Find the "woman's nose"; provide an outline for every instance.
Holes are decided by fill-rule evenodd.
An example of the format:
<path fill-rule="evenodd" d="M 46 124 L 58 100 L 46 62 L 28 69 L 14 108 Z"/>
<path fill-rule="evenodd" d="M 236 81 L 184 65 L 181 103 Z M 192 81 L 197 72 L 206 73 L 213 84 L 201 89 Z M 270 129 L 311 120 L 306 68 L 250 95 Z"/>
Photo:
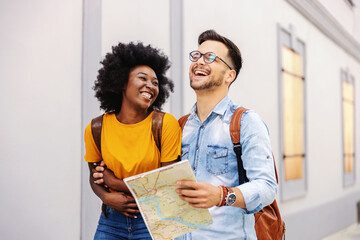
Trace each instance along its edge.
<path fill-rule="evenodd" d="M 150 89 L 153 89 L 155 87 L 150 79 L 146 81 L 146 85 L 145 86 Z"/>

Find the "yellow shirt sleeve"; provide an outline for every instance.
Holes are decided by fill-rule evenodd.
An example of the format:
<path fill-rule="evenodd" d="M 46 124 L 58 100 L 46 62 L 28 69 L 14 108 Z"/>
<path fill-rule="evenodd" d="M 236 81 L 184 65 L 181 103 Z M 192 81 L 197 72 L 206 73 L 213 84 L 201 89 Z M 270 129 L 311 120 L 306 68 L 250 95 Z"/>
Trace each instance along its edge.
<path fill-rule="evenodd" d="M 181 128 L 178 122 L 175 117 L 170 114 L 167 113 L 164 115 L 162 131 L 161 148 L 161 158 L 160 162 L 167 162 L 176 160 L 181 154 L 181 132 L 182 134 Z"/>
<path fill-rule="evenodd" d="M 85 155 L 84 157 L 87 162 L 97 162 L 101 160 L 102 160 L 101 154 L 100 153 L 94 141 L 91 129 L 91 123 L 86 127 L 84 136 L 85 146 Z"/>

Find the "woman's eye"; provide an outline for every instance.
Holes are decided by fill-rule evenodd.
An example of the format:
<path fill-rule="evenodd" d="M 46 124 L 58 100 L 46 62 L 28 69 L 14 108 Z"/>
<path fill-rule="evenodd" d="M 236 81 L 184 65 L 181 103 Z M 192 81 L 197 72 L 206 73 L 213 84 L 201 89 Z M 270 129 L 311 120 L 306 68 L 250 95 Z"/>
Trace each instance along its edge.
<path fill-rule="evenodd" d="M 139 77 L 141 80 L 146 81 L 146 78 L 144 77 Z"/>
<path fill-rule="evenodd" d="M 153 85 L 158 86 L 158 81 L 154 81 L 153 84 Z"/>

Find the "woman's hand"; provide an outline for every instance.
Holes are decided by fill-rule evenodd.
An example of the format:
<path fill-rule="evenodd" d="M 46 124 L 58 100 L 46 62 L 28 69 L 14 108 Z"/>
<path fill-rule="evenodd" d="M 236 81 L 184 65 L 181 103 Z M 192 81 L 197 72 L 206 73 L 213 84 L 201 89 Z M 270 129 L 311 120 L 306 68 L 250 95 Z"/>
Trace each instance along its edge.
<path fill-rule="evenodd" d="M 133 197 L 121 192 L 113 192 L 106 194 L 103 198 L 103 203 L 107 205 L 117 211 L 123 214 L 128 217 L 135 218 L 136 216 L 140 211 L 139 211 L 134 198 Z"/>
<path fill-rule="evenodd" d="M 93 172 L 93 176 L 95 180 L 95 183 L 99 184 L 103 184 L 113 189 L 113 184 L 116 180 L 117 179 L 112 171 L 106 167 L 104 161 L 101 161 L 99 165 L 97 166 L 96 167 Z"/>
<path fill-rule="evenodd" d="M 105 187 L 108 188 L 108 186 L 105 182 L 103 178 L 104 174 L 104 170 L 106 169 L 106 165 L 105 165 L 104 161 L 99 162 L 101 163 L 94 163 L 94 164 L 96 167 L 92 169 L 92 174 L 94 179 L 94 183 L 101 185 L 104 184 Z"/>
<path fill-rule="evenodd" d="M 127 187 L 123 180 L 117 178 L 111 170 L 107 168 L 104 162 L 105 161 L 101 161 L 99 165 L 92 171 L 93 177 L 95 179 L 95 183 L 100 185 L 102 184 L 106 187 L 119 192 L 123 192 L 131 196 L 131 193 Z"/>

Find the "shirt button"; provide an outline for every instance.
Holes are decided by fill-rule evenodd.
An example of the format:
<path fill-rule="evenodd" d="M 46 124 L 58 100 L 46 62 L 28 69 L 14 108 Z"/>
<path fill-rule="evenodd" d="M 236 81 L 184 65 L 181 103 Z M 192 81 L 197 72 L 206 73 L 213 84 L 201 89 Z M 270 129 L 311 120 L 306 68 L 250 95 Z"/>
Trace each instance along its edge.
<path fill-rule="evenodd" d="M 202 124 L 200 128 L 203 129 L 204 127 Z"/>
<path fill-rule="evenodd" d="M 197 150 L 200 148 L 197 146 L 196 149 Z"/>

